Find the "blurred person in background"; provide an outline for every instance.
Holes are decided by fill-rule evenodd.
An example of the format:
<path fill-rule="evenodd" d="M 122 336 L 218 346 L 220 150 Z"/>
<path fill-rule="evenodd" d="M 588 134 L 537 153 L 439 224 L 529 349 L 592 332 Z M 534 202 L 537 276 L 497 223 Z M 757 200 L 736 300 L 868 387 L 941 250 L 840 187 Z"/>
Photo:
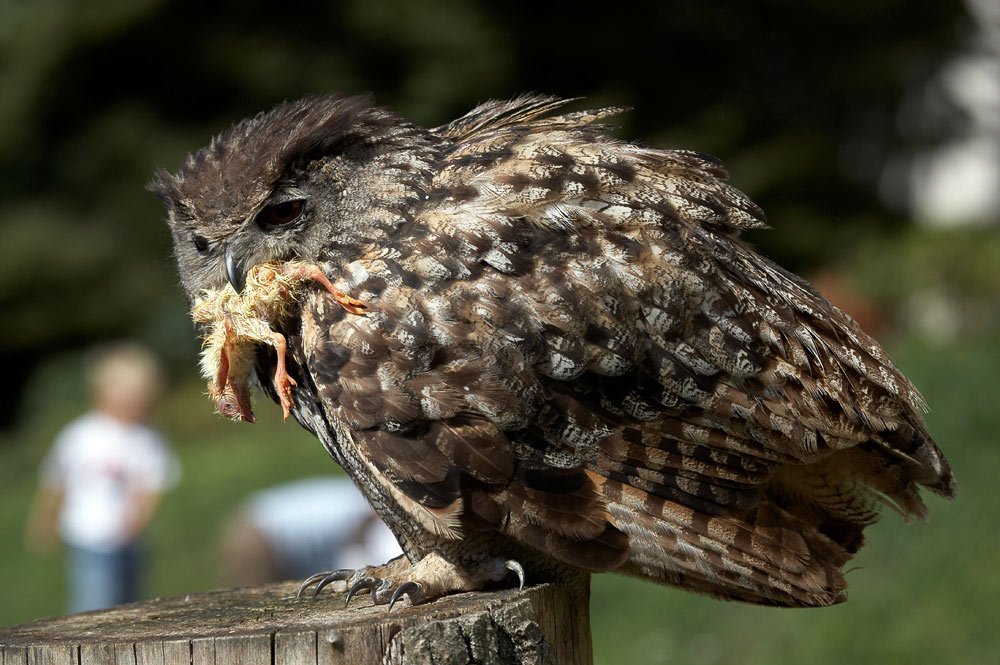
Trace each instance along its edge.
<path fill-rule="evenodd" d="M 146 424 L 162 392 L 163 382 L 159 364 L 149 351 L 133 344 L 118 344 L 97 354 L 88 372 L 92 409 L 67 425 L 59 434 L 41 466 L 39 487 L 26 533 L 29 546 L 40 551 L 52 549 L 60 536 L 68 549 L 69 613 L 77 613 L 137 600 L 140 576 L 140 538 L 155 512 L 163 493 L 177 483 L 180 466 L 161 435 Z"/>
<path fill-rule="evenodd" d="M 344 477 L 327 476 L 294 481 L 256 492 L 245 500 L 224 531 L 222 547 L 224 573 L 228 583 L 237 586 L 249 586 L 291 579 L 301 579 L 318 572 L 344 568 L 359 568 L 377 561 L 386 561 L 402 553 L 395 538 L 350 480 Z"/>

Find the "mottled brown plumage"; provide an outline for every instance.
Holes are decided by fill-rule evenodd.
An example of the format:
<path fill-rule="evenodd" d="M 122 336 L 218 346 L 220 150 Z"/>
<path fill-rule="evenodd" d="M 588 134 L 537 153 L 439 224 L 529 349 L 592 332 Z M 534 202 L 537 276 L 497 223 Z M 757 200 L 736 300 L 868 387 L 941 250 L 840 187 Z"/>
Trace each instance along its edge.
<path fill-rule="evenodd" d="M 335 573 L 384 603 L 404 592 L 417 600 L 502 580 L 519 560 L 531 581 L 613 570 L 725 598 L 777 605 L 826 605 L 844 600 L 843 567 L 863 543 L 862 531 L 886 504 L 904 516 L 925 517 L 919 486 L 950 497 L 954 478 L 920 417 L 921 397 L 870 336 L 803 282 L 738 241 L 739 230 L 764 226 L 764 215 L 744 194 L 724 183 L 725 171 L 715 159 L 691 152 L 645 148 L 606 137 L 598 122 L 620 108 L 551 115 L 564 101 L 542 96 L 487 103 L 449 125 L 427 131 L 362 99 L 330 96 L 289 103 L 237 125 L 190 158 L 175 177 L 161 172 L 151 186 L 167 207 L 182 279 L 189 295 L 241 282 L 247 267 L 270 261 L 303 261 L 318 264 L 338 289 L 366 304 L 366 317 L 351 316 L 322 288 L 302 285 L 293 312 L 278 325 L 288 342 L 289 372 L 298 383 L 293 414 L 346 469 L 399 539 L 408 558 L 356 573 Z M 265 344 L 256 349 L 257 375 L 272 397 L 273 352 Z"/>

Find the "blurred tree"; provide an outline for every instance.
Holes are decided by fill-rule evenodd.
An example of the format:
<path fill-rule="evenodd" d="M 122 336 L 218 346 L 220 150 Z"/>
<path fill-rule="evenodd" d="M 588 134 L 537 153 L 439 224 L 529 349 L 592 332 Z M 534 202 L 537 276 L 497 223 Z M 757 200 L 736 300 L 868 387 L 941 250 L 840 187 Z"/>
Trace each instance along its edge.
<path fill-rule="evenodd" d="M 903 141 L 894 120 L 904 90 L 922 83 L 955 44 L 966 19 L 960 4 L 877 0 L 861 3 L 786 0 L 562 5 L 519 0 L 489 5 L 448 0 L 303 2 L 281 8 L 259 0 L 230 5 L 180 1 L 94 2 L 5 0 L 0 7 L 0 242 L 4 260 L 0 264 L 0 358 L 8 372 L 0 390 L 0 426 L 12 423 L 24 380 L 44 355 L 111 337 L 138 337 L 193 371 L 194 344 L 169 253 L 169 241 L 157 202 L 142 187 L 156 166 L 177 167 L 184 155 L 233 121 L 285 99 L 310 93 L 375 91 L 377 100 L 425 124 L 441 124 L 488 97 L 506 97 L 527 90 L 589 97 L 589 104 L 630 104 L 636 112 L 622 117 L 623 135 L 657 145 L 692 148 L 719 155 L 729 164 L 736 185 L 748 191 L 768 212 L 777 231 L 751 236 L 768 254 L 799 270 L 835 257 L 870 232 L 900 226 L 904 221 L 881 206 L 875 186 L 884 163 Z"/>

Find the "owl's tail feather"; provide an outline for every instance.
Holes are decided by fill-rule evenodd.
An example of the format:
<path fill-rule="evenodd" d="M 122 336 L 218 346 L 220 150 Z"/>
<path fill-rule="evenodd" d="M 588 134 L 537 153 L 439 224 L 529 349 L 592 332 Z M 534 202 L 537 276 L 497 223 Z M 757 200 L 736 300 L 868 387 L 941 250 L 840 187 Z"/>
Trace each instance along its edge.
<path fill-rule="evenodd" d="M 846 583 L 841 569 L 860 545 L 863 526 L 840 522 L 845 531 L 835 538 L 820 531 L 816 525 L 790 513 L 766 498 L 753 509 L 722 516 L 709 515 L 614 481 L 606 481 L 603 490 L 612 522 L 629 537 L 629 559 L 618 571 L 718 597 L 759 604 L 789 606 L 826 606 L 846 601 Z"/>
<path fill-rule="evenodd" d="M 945 498 L 954 498 L 956 489 L 956 480 L 944 455 L 919 421 L 915 423 L 903 419 L 893 430 L 877 433 L 870 441 L 860 446 L 877 462 L 876 466 L 883 476 L 891 476 L 882 480 L 883 485 L 893 486 L 892 477 L 896 478 L 896 486 L 905 481 L 907 488 L 916 495 L 918 484 Z M 904 516 L 912 511 L 922 518 L 926 517 L 925 512 L 907 510 L 904 504 Z M 886 490 L 869 480 L 870 485 L 881 491 Z M 900 471 L 892 471 L 892 467 L 899 467 Z"/>

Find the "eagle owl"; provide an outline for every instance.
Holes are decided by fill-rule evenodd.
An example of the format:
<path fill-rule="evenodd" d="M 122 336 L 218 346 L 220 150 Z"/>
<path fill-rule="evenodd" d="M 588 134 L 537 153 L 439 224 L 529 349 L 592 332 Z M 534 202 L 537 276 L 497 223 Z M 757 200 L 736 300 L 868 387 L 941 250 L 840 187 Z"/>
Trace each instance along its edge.
<path fill-rule="evenodd" d="M 332 95 L 289 102 L 237 124 L 187 159 L 176 176 L 160 171 L 149 187 L 166 205 L 181 278 L 191 301 L 229 287 L 238 294 L 255 266 L 292 264 L 318 267 L 335 289 L 303 277 L 263 324 L 285 341 L 288 382 L 275 387 L 276 346 L 253 343 L 247 372 L 321 441 L 393 531 L 406 555 L 380 566 L 313 576 L 316 589 L 336 580 L 387 604 L 406 596 L 412 602 L 513 581 L 580 580 L 588 573 L 614 571 L 723 598 L 770 605 L 825 606 L 845 600 L 844 564 L 863 546 L 863 531 L 886 505 L 905 517 L 926 517 L 919 486 L 951 498 L 955 479 L 921 418 L 922 398 L 872 338 L 801 279 L 756 253 L 737 238 L 741 230 L 764 227 L 764 213 L 742 193 L 727 184 L 721 163 L 697 152 L 642 147 L 605 136 L 600 121 L 622 108 L 556 113 L 564 100 L 539 96 L 489 102 L 447 125 L 427 130 L 363 98 Z M 353 312 L 335 294 L 359 305 Z"/>

